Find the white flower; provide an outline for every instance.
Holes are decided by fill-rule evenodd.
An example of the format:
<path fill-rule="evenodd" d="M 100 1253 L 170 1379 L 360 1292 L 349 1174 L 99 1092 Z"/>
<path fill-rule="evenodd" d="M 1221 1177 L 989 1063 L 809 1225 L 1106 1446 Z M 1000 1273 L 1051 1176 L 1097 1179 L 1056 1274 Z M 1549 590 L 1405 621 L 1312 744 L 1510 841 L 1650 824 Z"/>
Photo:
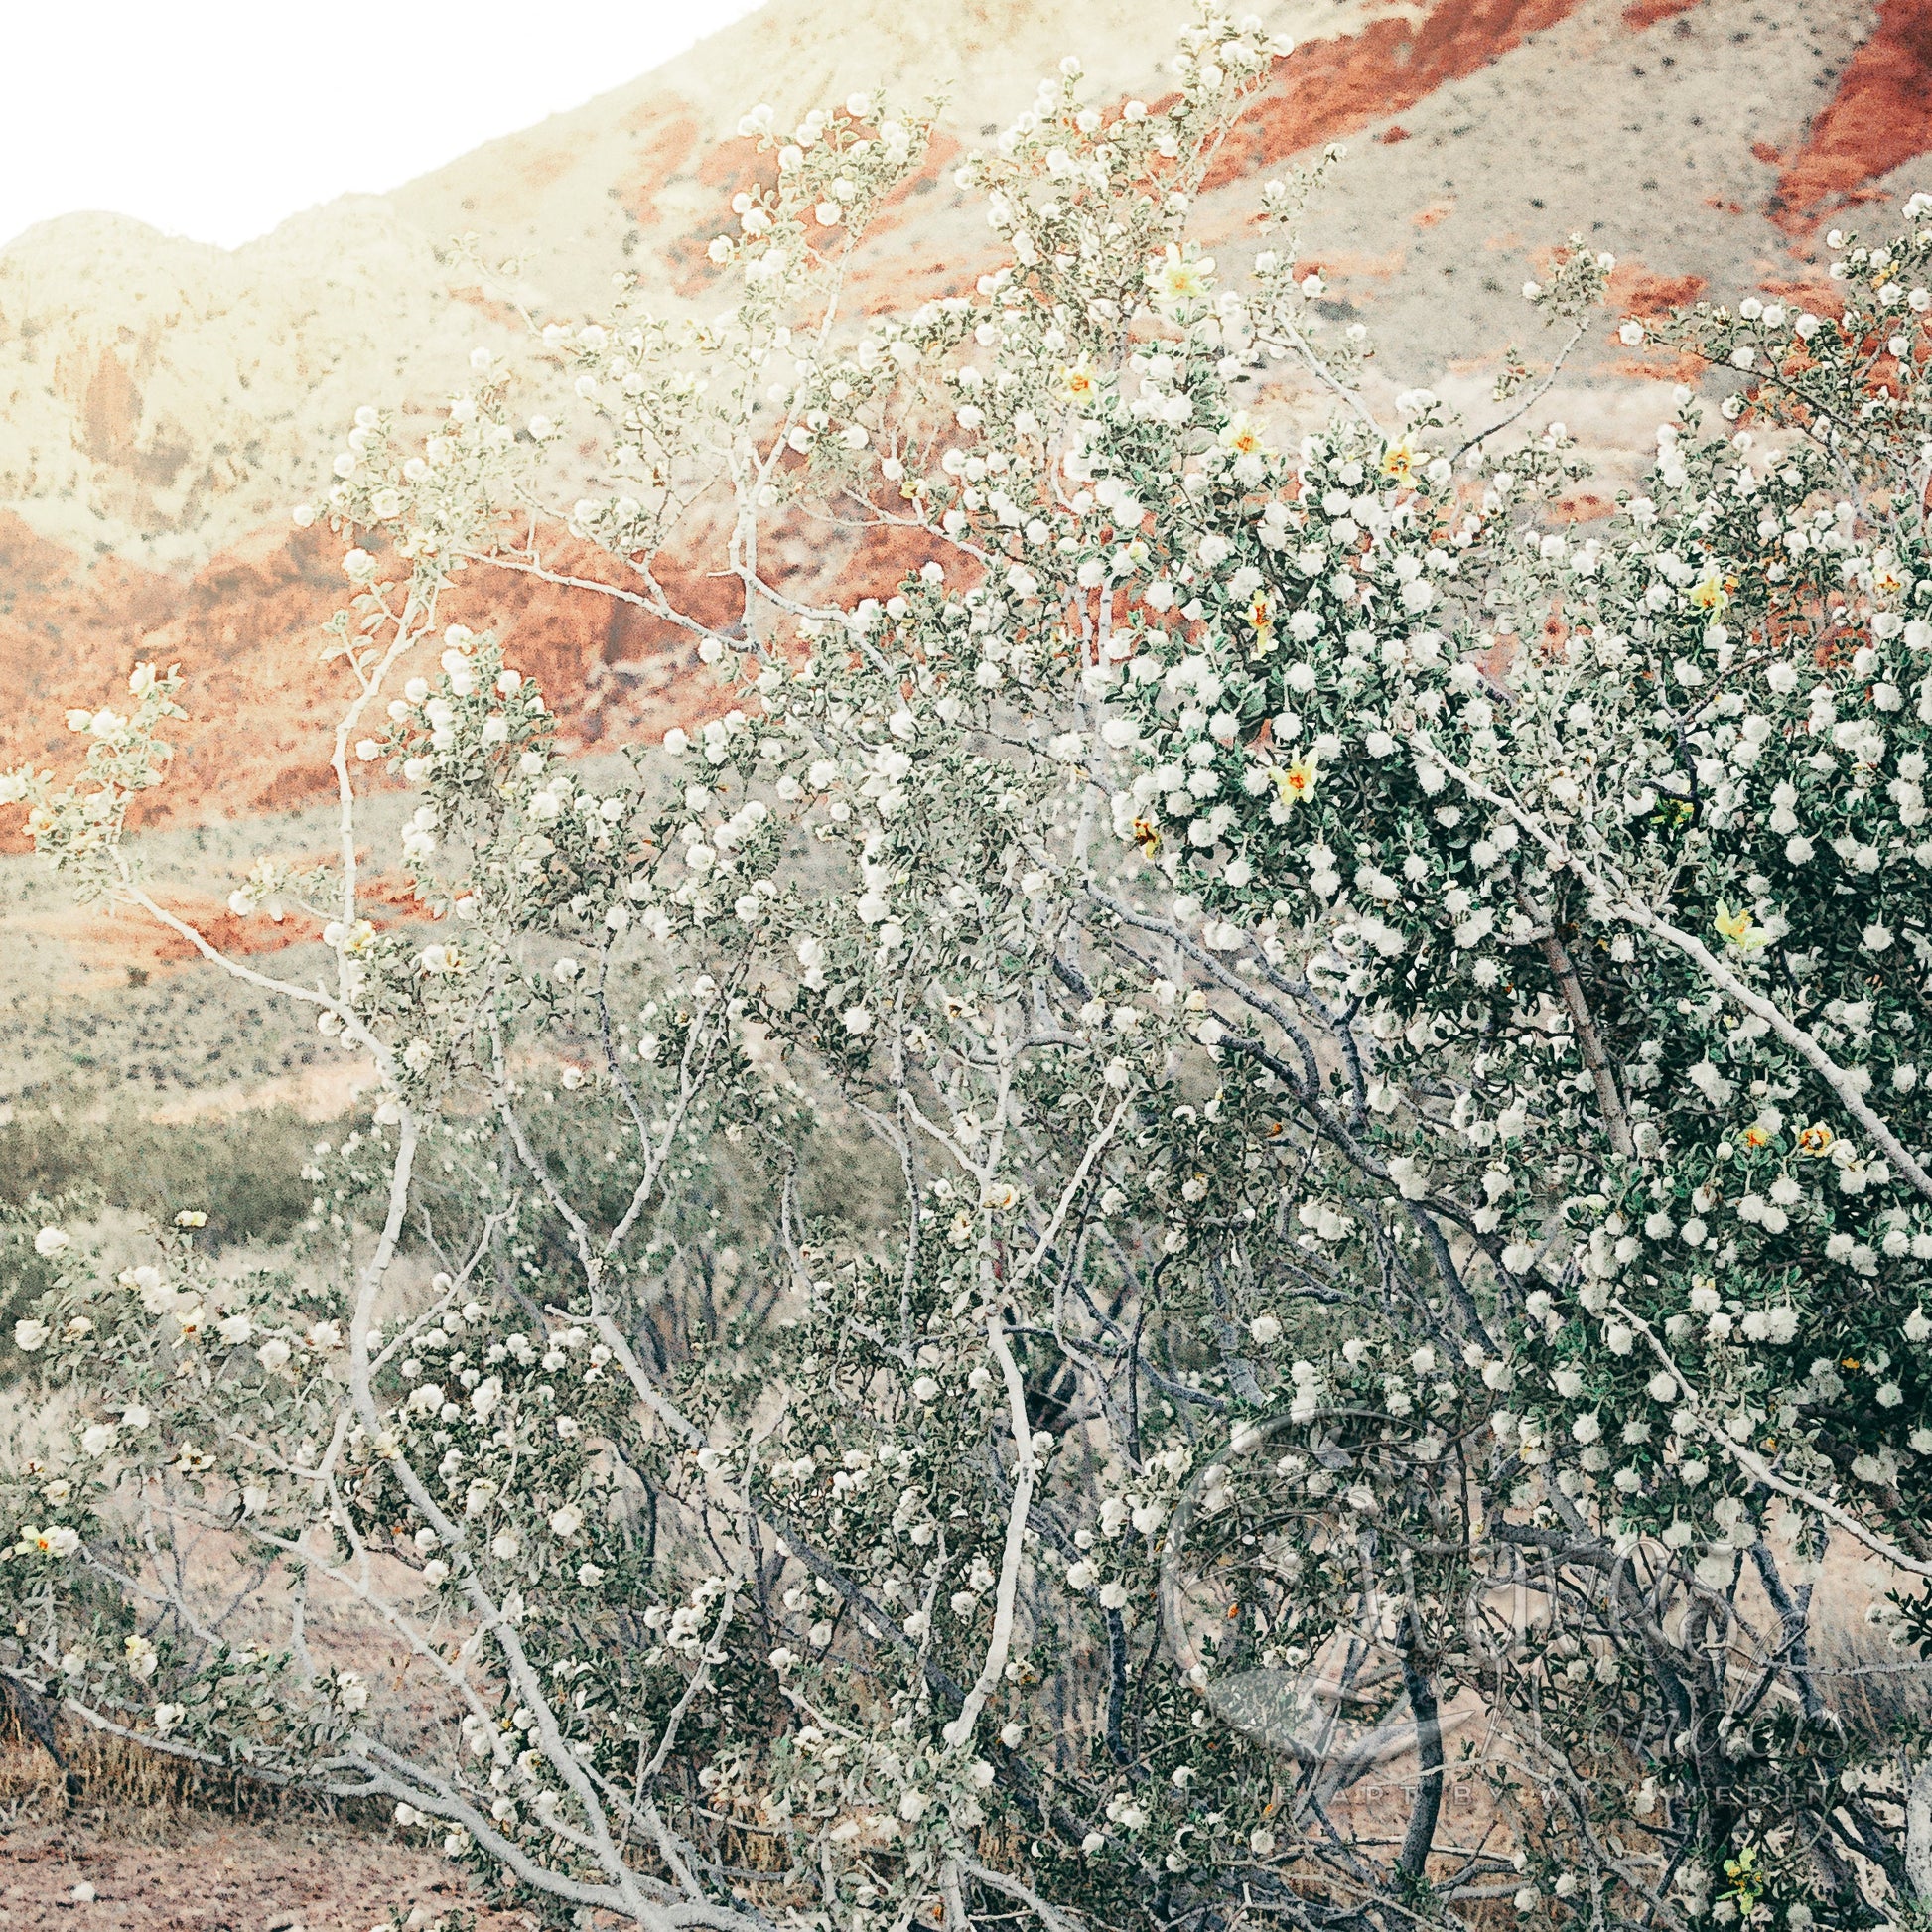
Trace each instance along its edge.
<path fill-rule="evenodd" d="M 23 1352 L 35 1352 L 43 1346 L 49 1337 L 51 1330 L 46 1322 L 33 1318 L 25 1318 L 16 1322 L 14 1332 L 15 1346 Z"/>
<path fill-rule="evenodd" d="M 551 1513 L 547 1521 L 552 1534 L 561 1539 L 567 1539 L 575 1535 L 583 1526 L 585 1519 L 583 1510 L 575 1504 L 565 1504 Z"/>
<path fill-rule="evenodd" d="M 42 1228 L 36 1235 L 34 1243 L 36 1253 L 44 1258 L 52 1258 L 66 1251 L 69 1245 L 69 1238 L 66 1231 L 56 1226 L 48 1226 Z"/>

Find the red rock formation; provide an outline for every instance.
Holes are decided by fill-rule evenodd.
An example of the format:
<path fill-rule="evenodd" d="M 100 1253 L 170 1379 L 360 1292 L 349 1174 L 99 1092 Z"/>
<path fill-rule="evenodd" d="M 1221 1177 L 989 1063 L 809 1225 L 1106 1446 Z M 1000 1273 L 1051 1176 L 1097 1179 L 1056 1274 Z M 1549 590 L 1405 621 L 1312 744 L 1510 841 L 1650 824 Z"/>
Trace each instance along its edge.
<path fill-rule="evenodd" d="M 14 670 L 19 700 L 0 720 L 0 769 L 26 761 L 61 773 L 78 765 L 78 744 L 61 725 L 66 711 L 111 702 L 137 660 L 182 666 L 189 720 L 172 735 L 177 753 L 166 783 L 140 801 L 135 820 L 153 825 L 291 809 L 330 794 L 334 782 L 326 761 L 346 685 L 341 666 L 322 663 L 323 625 L 345 598 L 338 539 L 324 530 L 263 532 L 184 580 L 138 571 L 109 559 L 89 569 L 10 516 L 0 521 L 0 661 Z M 475 567 L 445 597 L 447 619 L 503 635 L 514 664 L 538 681 L 558 719 L 565 751 L 656 733 L 719 708 L 719 689 L 696 657 L 694 635 L 630 603 L 510 571 Z M 891 589 L 932 553 L 917 532 L 874 531 L 827 545 L 821 532 L 779 530 L 767 543 L 768 567 L 799 592 L 850 599 Z M 692 529 L 685 549 L 659 560 L 657 575 L 673 605 L 710 625 L 729 624 L 741 608 L 736 580 L 717 574 L 707 532 Z M 621 586 L 621 566 L 587 546 L 563 543 L 548 560 L 555 574 Z M 5 826 L 0 843 L 20 850 L 17 831 Z"/>
<path fill-rule="evenodd" d="M 1932 148 L 1932 0 L 1883 0 L 1875 31 L 1845 69 L 1832 101 L 1811 125 L 1801 146 L 1782 169 L 1773 206 L 1774 218 L 1791 233 L 1807 232 L 1834 209 L 1869 198 L 1868 184 Z"/>
<path fill-rule="evenodd" d="M 1636 261 L 1625 258 L 1616 267 L 1609 282 L 1608 301 L 1615 312 L 1648 320 L 1665 316 L 1673 310 L 1690 306 L 1703 296 L 1708 285 L 1703 277 L 1692 274 L 1672 276 L 1652 272 Z"/>
<path fill-rule="evenodd" d="M 1634 32 L 1643 32 L 1665 20 L 1684 14 L 1699 4 L 1701 0 L 1632 0 L 1624 9 L 1622 18 L 1625 26 Z"/>
<path fill-rule="evenodd" d="M 1580 0 L 1442 0 L 1419 22 L 1400 17 L 1376 20 L 1354 36 L 1305 43 L 1259 94 L 1218 154 L 1204 185 L 1210 190 L 1410 108 L 1441 86 L 1478 70 L 1530 35 L 1560 21 L 1574 11 Z"/>

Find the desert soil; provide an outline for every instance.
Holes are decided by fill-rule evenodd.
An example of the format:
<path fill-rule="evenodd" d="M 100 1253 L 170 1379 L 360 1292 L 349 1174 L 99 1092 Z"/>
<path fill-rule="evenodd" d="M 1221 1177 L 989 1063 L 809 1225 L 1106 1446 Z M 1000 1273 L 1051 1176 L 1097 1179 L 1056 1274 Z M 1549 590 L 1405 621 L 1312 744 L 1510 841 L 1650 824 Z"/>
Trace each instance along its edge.
<path fill-rule="evenodd" d="M 212 1818 L 175 1818 L 159 1825 L 147 1815 L 113 1813 L 0 1828 L 0 1924 L 10 1932 L 385 1932 L 394 1923 L 429 1929 L 465 1908 L 476 1911 L 477 1932 L 521 1932 L 537 1923 L 533 1916 L 483 1910 L 456 1871 L 431 1856 L 395 1843 L 313 1821 L 269 1825 Z"/>

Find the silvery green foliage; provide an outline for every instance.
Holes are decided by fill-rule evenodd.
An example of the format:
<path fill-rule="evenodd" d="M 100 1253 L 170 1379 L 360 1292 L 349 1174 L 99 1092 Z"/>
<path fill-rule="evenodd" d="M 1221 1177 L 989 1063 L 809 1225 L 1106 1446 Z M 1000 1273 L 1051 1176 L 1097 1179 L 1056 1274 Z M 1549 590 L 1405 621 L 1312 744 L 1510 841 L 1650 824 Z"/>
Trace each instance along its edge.
<path fill-rule="evenodd" d="M 1268 184 L 1252 275 L 1217 269 L 1186 231 L 1208 157 L 1279 50 L 1211 12 L 1185 40 L 1166 106 L 1089 104 L 1072 62 L 961 183 L 984 196 L 1006 265 L 903 319 L 845 318 L 841 271 L 872 210 L 919 166 L 928 124 L 859 97 L 785 135 L 749 116 L 764 185 L 739 196 L 706 319 L 667 322 L 630 277 L 603 322 L 534 332 L 526 370 L 484 352 L 421 449 L 364 410 L 316 514 L 347 533 L 340 863 L 305 874 L 265 859 L 232 901 L 323 923 L 334 981 L 306 987 L 227 959 L 379 1071 L 371 1119 L 316 1158 L 315 1256 L 288 1276 L 224 1273 L 180 1226 L 117 1276 L 56 1228 L 40 1244 L 63 1277 L 18 1336 L 72 1415 L 59 1459 L 6 1479 L 10 1682 L 158 1748 L 367 1794 L 525 1900 L 666 1926 L 1471 1924 L 1870 1923 L 1932 1893 L 1932 1789 L 1913 1729 L 1856 1730 L 1817 1655 L 1822 1565 L 1861 1576 L 1906 1666 L 1923 1635 L 1931 1194 L 1917 1038 L 1932 941 L 1925 320 L 1932 226 L 1837 259 L 1842 316 L 1755 302 L 1679 317 L 1665 333 L 1732 384 L 1715 410 L 1684 390 L 1643 493 L 1583 534 L 1549 507 L 1583 466 L 1512 356 L 1506 422 L 1473 436 L 1418 390 L 1385 422 L 1361 398 L 1362 335 L 1327 342 L 1291 228 L 1314 176 Z M 446 622 L 459 566 L 580 581 L 592 546 L 604 588 L 688 634 L 720 680 L 715 715 L 617 781 L 566 764 L 514 643 Z M 7 779 L 42 850 L 90 890 L 168 919 L 120 836 L 130 796 L 162 778 L 181 680 L 140 671 L 130 713 L 75 714 L 85 772 Z M 762 561 L 799 517 L 892 532 L 910 562 L 894 596 L 821 606 Z M 421 794 L 401 846 L 429 923 L 376 925 L 358 895 L 358 771 L 380 765 Z M 1611 266 L 1574 243 L 1527 296 L 1574 345 Z M 744 597 L 730 625 L 704 623 L 664 588 L 701 531 Z M 1239 393 L 1259 368 L 1298 380 L 1323 427 L 1294 445 Z M 520 382 L 573 396 L 569 417 L 514 413 Z"/>

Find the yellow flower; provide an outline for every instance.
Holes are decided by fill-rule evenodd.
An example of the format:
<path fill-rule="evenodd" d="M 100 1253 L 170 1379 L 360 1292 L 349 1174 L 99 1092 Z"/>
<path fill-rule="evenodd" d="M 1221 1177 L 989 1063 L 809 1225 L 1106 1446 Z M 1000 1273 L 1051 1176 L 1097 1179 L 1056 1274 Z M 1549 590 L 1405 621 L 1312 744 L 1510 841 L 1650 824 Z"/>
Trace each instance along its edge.
<path fill-rule="evenodd" d="M 1264 442 L 1259 425 L 1246 411 L 1238 412 L 1219 433 L 1219 441 L 1222 448 L 1237 456 L 1265 456 L 1272 453 Z"/>
<path fill-rule="evenodd" d="M 1724 1897 L 1735 1900 L 1739 1912 L 1752 1912 L 1765 1884 L 1764 1874 L 1757 1867 L 1755 1848 L 1745 1847 L 1737 1859 L 1725 1861 L 1725 1873 L 1733 1882 Z"/>
<path fill-rule="evenodd" d="M 1755 925 L 1748 909 L 1741 908 L 1733 912 L 1722 900 L 1717 907 L 1714 923 L 1716 930 L 1725 941 L 1740 950 L 1753 950 L 1765 944 L 1767 936 L 1763 929 Z"/>
<path fill-rule="evenodd" d="M 1246 620 L 1255 633 L 1254 654 L 1260 656 L 1268 655 L 1276 646 L 1277 640 L 1272 607 L 1266 592 L 1257 592 L 1247 609 Z"/>
<path fill-rule="evenodd" d="M 1814 1123 L 1801 1130 L 1796 1138 L 1797 1151 L 1813 1157 L 1823 1156 L 1829 1151 L 1836 1138 L 1832 1129 L 1821 1123 Z"/>
<path fill-rule="evenodd" d="M 1709 573 L 1689 591 L 1689 600 L 1694 607 L 1715 616 L 1726 609 L 1730 602 L 1730 592 L 1735 586 L 1735 580 L 1724 577 L 1715 571 Z"/>
<path fill-rule="evenodd" d="M 1267 767 L 1270 778 L 1283 804 L 1292 807 L 1311 795 L 1316 783 L 1318 774 L 1314 758 L 1311 755 L 1286 766 L 1272 765 Z"/>
<path fill-rule="evenodd" d="M 1400 484 L 1412 483 L 1415 474 L 1415 453 L 1409 440 L 1405 439 L 1386 448 L 1380 467 L 1382 475 Z"/>
<path fill-rule="evenodd" d="M 1757 1150 L 1767 1146 L 1771 1138 L 1770 1131 L 1760 1124 L 1754 1124 L 1742 1131 L 1738 1138 L 1747 1149 Z"/>
<path fill-rule="evenodd" d="M 1161 848 L 1162 834 L 1156 825 L 1146 815 L 1135 817 L 1132 827 L 1132 833 L 1135 841 L 1145 855 L 1151 857 Z"/>
<path fill-rule="evenodd" d="M 1210 286 L 1214 265 L 1212 258 L 1183 259 L 1179 245 L 1169 243 L 1164 259 L 1150 267 L 1147 279 L 1155 301 L 1162 306 L 1173 306 L 1205 297 Z"/>
<path fill-rule="evenodd" d="M 1084 357 L 1079 362 L 1065 369 L 1062 373 L 1059 392 L 1062 399 L 1077 406 L 1090 406 L 1099 400 L 1102 382 Z"/>

